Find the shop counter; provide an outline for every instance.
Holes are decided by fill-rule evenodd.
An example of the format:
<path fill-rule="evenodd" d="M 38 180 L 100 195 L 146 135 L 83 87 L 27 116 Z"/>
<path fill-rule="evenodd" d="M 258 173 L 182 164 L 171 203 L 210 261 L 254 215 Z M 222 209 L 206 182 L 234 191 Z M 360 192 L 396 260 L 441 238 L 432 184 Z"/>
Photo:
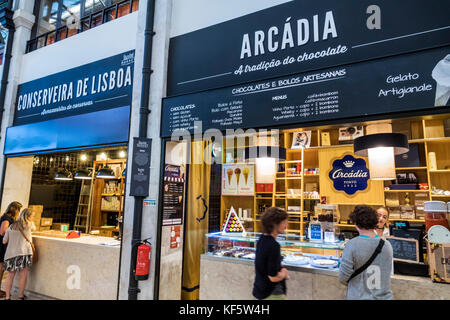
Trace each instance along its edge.
<path fill-rule="evenodd" d="M 95 236 L 82 234 L 80 238 L 68 239 L 64 237 L 67 233 L 56 231 L 33 232 L 33 239 L 38 251 L 39 260 L 30 270 L 26 290 L 57 299 L 72 300 L 117 300 L 117 291 L 119 270 L 120 248 L 119 242 L 113 238 Z"/>
<path fill-rule="evenodd" d="M 252 291 L 255 273 L 254 261 L 227 257 L 221 257 L 205 254 L 201 255 L 200 300 L 249 300 L 253 299 Z M 338 276 L 338 269 L 320 269 L 307 266 L 286 266 L 289 271 L 290 278 L 287 282 L 287 299 L 292 300 L 341 300 L 346 298 L 346 286 L 340 283 Z M 396 275 L 391 277 L 391 288 L 393 292 L 394 299 L 399 300 L 450 300 L 450 284 L 434 283 L 428 278 Z"/>

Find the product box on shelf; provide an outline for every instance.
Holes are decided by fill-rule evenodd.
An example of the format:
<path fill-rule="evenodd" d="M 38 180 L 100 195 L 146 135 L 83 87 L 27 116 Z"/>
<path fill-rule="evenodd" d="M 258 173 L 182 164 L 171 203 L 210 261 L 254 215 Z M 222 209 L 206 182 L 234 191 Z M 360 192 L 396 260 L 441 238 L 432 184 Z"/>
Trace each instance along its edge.
<path fill-rule="evenodd" d="M 398 155 L 395 156 L 395 163 L 396 167 L 420 167 L 419 151 L 419 147 L 418 144 L 414 143 L 413 144 L 409 144 L 409 151 L 406 153 Z"/>
<path fill-rule="evenodd" d="M 66 232 L 69 230 L 70 226 L 68 223 L 53 223 L 52 228 L 52 230 L 56 230 Z"/>
<path fill-rule="evenodd" d="M 400 207 L 401 213 L 401 219 L 415 219 L 415 214 L 414 207 L 410 206 L 402 206 Z"/>
<path fill-rule="evenodd" d="M 51 218 L 41 218 L 40 224 L 39 231 L 46 230 L 50 230 L 50 229 L 52 225 L 53 219 Z"/>
<path fill-rule="evenodd" d="M 41 217 L 43 210 L 43 206 L 41 205 L 29 205 L 28 208 L 32 210 L 34 213 L 33 223 L 38 231 L 41 224 Z"/>

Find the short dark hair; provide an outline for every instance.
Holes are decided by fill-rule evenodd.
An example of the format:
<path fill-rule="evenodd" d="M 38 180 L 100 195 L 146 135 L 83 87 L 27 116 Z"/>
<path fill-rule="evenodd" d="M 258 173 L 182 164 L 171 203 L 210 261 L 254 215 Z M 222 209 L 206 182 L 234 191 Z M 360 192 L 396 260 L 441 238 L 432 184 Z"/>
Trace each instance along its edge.
<path fill-rule="evenodd" d="M 275 227 L 288 218 L 288 216 L 286 212 L 282 209 L 275 207 L 269 207 L 264 213 L 261 219 L 264 234 L 265 233 L 272 233 Z"/>
<path fill-rule="evenodd" d="M 366 205 L 359 205 L 361 206 L 356 206 L 350 216 L 351 221 L 358 227 L 362 229 L 375 229 L 378 223 L 378 217 L 375 210 L 370 207 Z"/>

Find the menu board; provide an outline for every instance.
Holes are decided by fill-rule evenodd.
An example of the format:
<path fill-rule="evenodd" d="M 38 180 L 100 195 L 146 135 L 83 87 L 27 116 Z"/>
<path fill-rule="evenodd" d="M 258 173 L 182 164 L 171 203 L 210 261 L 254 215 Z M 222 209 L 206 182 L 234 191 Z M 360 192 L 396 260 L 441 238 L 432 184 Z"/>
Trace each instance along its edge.
<path fill-rule="evenodd" d="M 419 262 L 420 257 L 419 256 L 419 245 L 416 239 L 405 238 L 391 237 L 387 237 L 386 240 L 389 241 L 392 246 L 393 250 L 393 256 L 395 261 L 415 262 Z"/>
<path fill-rule="evenodd" d="M 255 195 L 255 172 L 253 164 L 224 164 L 222 167 L 222 195 Z"/>
<path fill-rule="evenodd" d="M 183 213 L 184 203 L 184 171 L 182 167 L 173 165 L 166 165 L 165 168 L 164 183 L 163 206 L 163 220 L 162 225 L 166 226 L 171 225 L 177 225 L 182 224 Z"/>
<path fill-rule="evenodd" d="M 450 54 L 450 46 L 377 60 L 332 68 L 219 89 L 163 99 L 162 128 L 161 136 L 167 137 L 189 133 L 200 133 L 210 129 L 217 129 L 223 131 L 227 129 L 255 128 L 329 120 L 425 109 L 443 110 L 448 109 L 450 101 L 442 99 L 442 89 L 438 82 L 442 82 L 440 75 L 447 73 L 450 63 L 445 62 L 446 56 Z"/>

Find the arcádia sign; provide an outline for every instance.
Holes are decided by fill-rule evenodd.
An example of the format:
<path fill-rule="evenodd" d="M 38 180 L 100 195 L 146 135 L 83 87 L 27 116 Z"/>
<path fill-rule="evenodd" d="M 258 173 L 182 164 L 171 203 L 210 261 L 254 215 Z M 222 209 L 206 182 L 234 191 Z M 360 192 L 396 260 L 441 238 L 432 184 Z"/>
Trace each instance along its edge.
<path fill-rule="evenodd" d="M 366 165 L 366 160 L 359 158 L 355 158 L 350 155 L 345 155 L 342 159 L 338 159 L 333 162 L 332 169 L 329 173 L 329 178 L 333 181 L 333 185 L 335 189 L 339 191 L 343 191 L 349 195 L 354 195 L 357 191 L 361 191 L 367 189 L 368 183 L 370 176 L 369 170 Z"/>
<path fill-rule="evenodd" d="M 189 14 L 181 15 L 175 19 L 171 37 L 168 75 L 168 96 L 172 96 L 223 87 L 320 69 L 448 45 L 450 37 L 450 25 L 448 17 L 450 10 L 450 0 L 437 0 L 425 2 L 421 0 L 338 0 L 296 0 L 246 1 L 244 6 L 241 1 L 218 0 L 208 2 L 208 11 L 200 4 L 208 1 L 196 1 L 188 5 L 183 1 L 175 1 L 174 6 L 175 12 L 184 12 L 191 9 L 196 15 L 195 22 Z"/>
<path fill-rule="evenodd" d="M 48 120 L 130 105 L 133 80 L 134 58 L 134 50 L 98 61 L 25 83 L 20 85 L 16 106 L 14 125 L 19 125 Z"/>

